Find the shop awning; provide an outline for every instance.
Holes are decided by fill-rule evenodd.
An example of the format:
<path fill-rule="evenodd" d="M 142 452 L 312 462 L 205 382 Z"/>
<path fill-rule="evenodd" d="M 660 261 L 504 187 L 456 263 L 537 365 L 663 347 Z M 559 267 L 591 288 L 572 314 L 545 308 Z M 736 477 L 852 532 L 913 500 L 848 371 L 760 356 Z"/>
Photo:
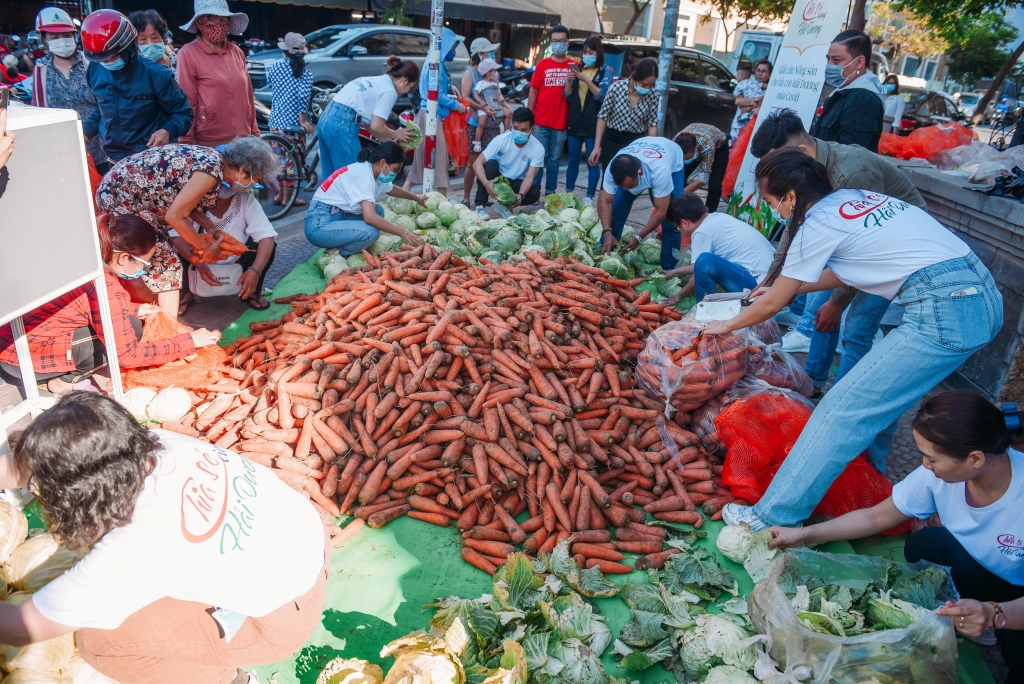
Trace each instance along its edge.
<path fill-rule="evenodd" d="M 542 26 L 552 26 L 560 22 L 560 15 L 551 11 L 537 0 L 474 0 L 470 2 L 459 2 L 447 0 L 444 5 L 444 14 L 445 18 Z M 411 15 L 429 15 L 431 10 L 431 2 L 422 0 L 407 0 L 406 12 Z M 372 10 L 382 13 L 388 9 L 388 0 L 372 0 Z"/>
<path fill-rule="evenodd" d="M 311 7 L 320 7 L 333 9 L 350 10 L 367 10 L 367 0 L 249 0 L 271 4 L 281 4 Z"/>

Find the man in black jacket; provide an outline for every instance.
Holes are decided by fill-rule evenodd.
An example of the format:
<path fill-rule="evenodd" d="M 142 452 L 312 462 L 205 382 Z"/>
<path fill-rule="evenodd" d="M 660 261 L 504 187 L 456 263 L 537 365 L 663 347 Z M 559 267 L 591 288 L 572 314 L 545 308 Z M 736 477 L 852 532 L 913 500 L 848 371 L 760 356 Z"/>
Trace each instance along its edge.
<path fill-rule="evenodd" d="M 826 101 L 822 113 L 812 128 L 811 135 L 821 140 L 846 144 L 856 144 L 876 153 L 883 128 L 884 106 L 883 90 L 875 74 L 868 70 L 871 54 L 871 38 L 861 31 L 849 30 L 837 35 L 829 47 L 825 72 L 825 82 L 836 88 Z"/>

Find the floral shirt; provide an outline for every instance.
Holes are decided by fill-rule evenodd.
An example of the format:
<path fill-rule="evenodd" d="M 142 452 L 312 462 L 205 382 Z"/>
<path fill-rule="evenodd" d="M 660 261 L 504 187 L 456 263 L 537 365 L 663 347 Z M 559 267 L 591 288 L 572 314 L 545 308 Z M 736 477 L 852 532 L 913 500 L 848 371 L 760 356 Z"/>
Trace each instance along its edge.
<path fill-rule="evenodd" d="M 87 63 L 79 50 L 67 78 L 52 64 L 52 55 L 47 54 L 35 62 L 34 73 L 37 77 L 45 68 L 45 102 L 40 102 L 34 88 L 33 105 L 51 108 L 74 109 L 83 121 L 96 109 L 96 100 L 86 78 Z M 94 163 L 101 164 L 107 160 L 99 136 L 93 136 L 87 142 L 86 148 L 92 156 Z"/>
<path fill-rule="evenodd" d="M 735 87 L 733 93 L 735 97 L 742 97 L 752 99 L 762 98 L 764 96 L 765 86 L 752 76 L 738 83 Z M 738 106 L 731 127 L 730 135 L 731 139 L 735 140 L 743 126 L 748 122 L 751 116 L 749 112 L 744 113 Z"/>
<path fill-rule="evenodd" d="M 169 207 L 195 171 L 200 171 L 215 177 L 219 181 L 223 180 L 222 159 L 220 153 L 210 148 L 195 145 L 169 144 L 140 152 L 125 158 L 115 164 L 103 179 L 97 191 L 96 202 L 100 211 L 120 215 L 131 214 L 138 215 L 156 228 L 161 235 L 166 234 L 167 227 L 164 217 Z M 199 206 L 204 210 L 212 208 L 216 202 L 220 187 L 219 182 L 201 199 Z"/>
<path fill-rule="evenodd" d="M 308 68 L 304 70 L 300 78 L 296 79 L 293 75 L 289 59 L 282 59 L 271 64 L 267 71 L 268 82 L 273 94 L 271 112 L 269 119 L 269 127 L 281 129 L 287 127 L 299 125 L 299 115 L 307 112 L 309 107 L 312 83 L 312 74 Z"/>

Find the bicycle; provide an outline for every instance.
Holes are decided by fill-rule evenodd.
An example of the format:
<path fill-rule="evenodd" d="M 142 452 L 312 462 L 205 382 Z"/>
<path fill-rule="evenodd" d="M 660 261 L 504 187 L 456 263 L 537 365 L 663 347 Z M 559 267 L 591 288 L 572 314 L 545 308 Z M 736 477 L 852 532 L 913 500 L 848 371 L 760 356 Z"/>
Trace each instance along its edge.
<path fill-rule="evenodd" d="M 1020 124 L 1022 117 L 1019 111 L 1003 116 L 998 125 L 992 130 L 990 138 L 989 145 L 1000 151 L 1004 151 L 1009 147 L 1012 140 L 1015 128 Z"/>

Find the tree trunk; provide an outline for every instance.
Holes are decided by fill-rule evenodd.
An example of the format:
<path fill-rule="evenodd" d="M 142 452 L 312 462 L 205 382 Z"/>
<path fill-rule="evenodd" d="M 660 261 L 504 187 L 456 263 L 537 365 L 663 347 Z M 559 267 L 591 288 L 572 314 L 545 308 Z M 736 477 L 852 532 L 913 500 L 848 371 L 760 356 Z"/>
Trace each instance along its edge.
<path fill-rule="evenodd" d="M 863 31 L 866 25 L 865 10 L 866 0 L 854 0 L 853 6 L 851 11 L 849 23 L 847 27 L 848 30 L 858 30 Z"/>
<path fill-rule="evenodd" d="M 983 117 L 988 104 L 993 98 L 1001 85 L 1018 60 L 1024 52 L 1024 41 L 1021 42 L 1010 56 L 992 82 L 988 90 L 979 102 L 971 121 L 972 127 L 977 126 Z"/>
<path fill-rule="evenodd" d="M 651 0 L 647 0 L 644 4 L 639 4 L 634 0 L 633 4 L 634 10 L 633 15 L 624 30 L 622 35 L 629 35 L 645 9 L 650 5 Z"/>
<path fill-rule="evenodd" d="M 594 4 L 598 25 L 599 30 L 602 34 L 604 30 L 602 19 L 601 8 L 598 0 L 594 0 Z"/>

